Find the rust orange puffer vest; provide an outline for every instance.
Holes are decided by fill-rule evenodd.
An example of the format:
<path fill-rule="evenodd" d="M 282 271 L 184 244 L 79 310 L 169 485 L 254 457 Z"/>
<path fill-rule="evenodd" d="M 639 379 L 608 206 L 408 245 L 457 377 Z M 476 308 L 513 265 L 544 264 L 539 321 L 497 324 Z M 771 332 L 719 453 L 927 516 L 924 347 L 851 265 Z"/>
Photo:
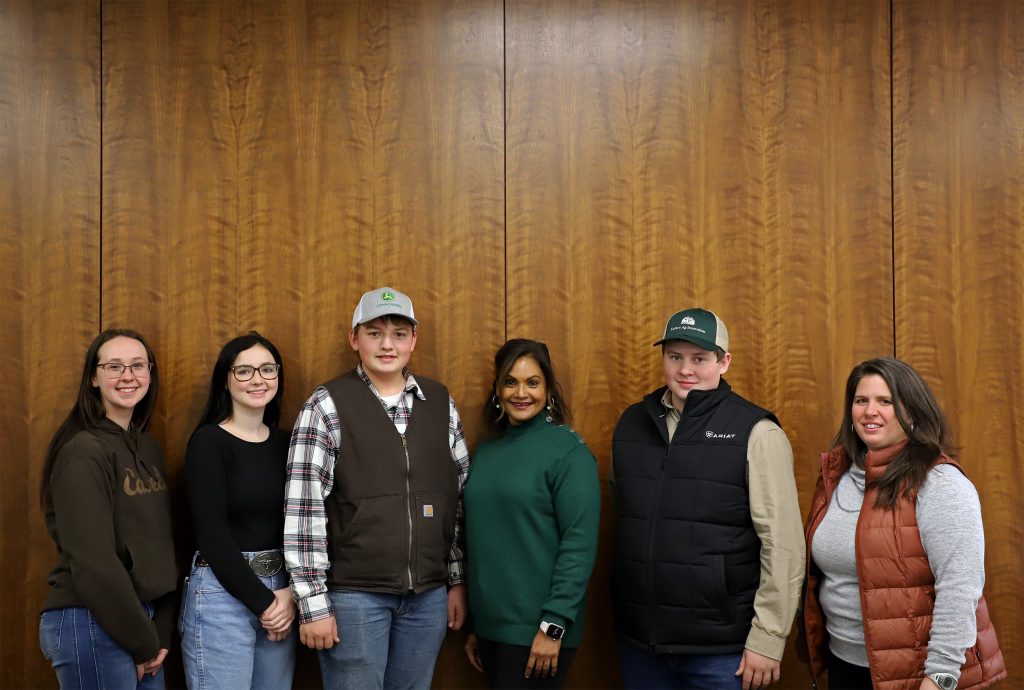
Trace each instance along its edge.
<path fill-rule="evenodd" d="M 923 677 L 934 604 L 934 580 L 918 530 L 915 499 L 902 499 L 894 510 L 874 509 L 877 492 L 869 486 L 883 474 L 887 465 L 902 448 L 903 444 L 892 448 L 869 452 L 866 459 L 868 485 L 857 526 L 856 551 L 865 639 L 874 690 L 917 690 Z M 824 516 L 838 481 L 850 466 L 850 461 L 839 448 L 822 455 L 822 468 L 806 526 L 807 563 L 800 644 L 808 653 L 814 687 L 825 670 L 826 632 L 823 612 L 816 596 L 822 575 L 812 562 L 810 546 L 814 533 Z M 980 690 L 1008 676 L 983 595 L 977 605 L 977 639 L 975 645 L 967 650 L 957 690 Z M 950 457 L 942 456 L 935 462 L 950 464 L 963 471 Z"/>

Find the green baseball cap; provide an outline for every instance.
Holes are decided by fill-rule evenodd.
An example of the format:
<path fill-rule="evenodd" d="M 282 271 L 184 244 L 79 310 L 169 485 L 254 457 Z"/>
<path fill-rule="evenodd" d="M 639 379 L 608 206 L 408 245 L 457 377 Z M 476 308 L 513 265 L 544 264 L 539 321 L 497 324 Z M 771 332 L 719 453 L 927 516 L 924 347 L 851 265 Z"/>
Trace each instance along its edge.
<path fill-rule="evenodd" d="M 653 344 L 657 346 L 669 341 L 684 341 L 692 343 L 705 350 L 710 351 L 722 350 L 728 353 L 729 343 L 728 333 L 724 323 L 715 313 L 701 308 L 691 308 L 673 314 L 668 320 L 666 324 L 663 337 Z"/>

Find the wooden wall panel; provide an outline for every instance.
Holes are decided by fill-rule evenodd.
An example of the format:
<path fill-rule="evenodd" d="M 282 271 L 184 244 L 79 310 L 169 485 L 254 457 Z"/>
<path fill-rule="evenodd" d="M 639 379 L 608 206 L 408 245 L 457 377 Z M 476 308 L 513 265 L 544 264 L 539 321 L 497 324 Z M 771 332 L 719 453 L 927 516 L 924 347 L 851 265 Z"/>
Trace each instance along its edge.
<path fill-rule="evenodd" d="M 6 577 L 0 601 L 5 623 L 0 631 L 0 688 L 55 686 L 53 675 L 38 646 L 38 612 L 47 591 L 46 576 L 56 562 L 56 550 L 44 527 L 38 496 L 40 473 L 49 439 L 70 408 L 77 393 L 85 350 L 97 332 L 99 301 L 99 30 L 96 4 L 16 1 L 0 3 L 0 171 L 0 302 L 3 306 L 0 351 L 6 387 L 0 398 L 0 414 L 5 430 L 0 439 L 0 556 Z"/>
<path fill-rule="evenodd" d="M 932 385 L 959 438 L 964 468 L 979 491 L 986 528 L 986 596 L 1011 675 L 1006 687 L 1024 685 L 1024 599 L 1020 587 L 1024 561 L 1024 509 L 1018 497 L 1024 484 L 1024 438 L 1020 410 L 1024 400 L 1024 172 L 1024 4 L 1011 0 L 959 3 L 894 0 L 894 102 L 896 354 L 916 367 Z"/>
<path fill-rule="evenodd" d="M 0 603 L 11 624 L 0 634 L 0 687 L 53 687 L 56 679 L 37 650 L 37 616 L 53 554 L 36 507 L 37 480 L 46 442 L 74 394 L 82 352 L 99 327 L 126 325 L 142 330 L 157 350 L 163 383 L 156 430 L 167 451 L 174 483 L 218 347 L 228 338 L 255 327 L 280 344 L 288 372 L 284 422 L 289 424 L 312 387 L 355 362 L 344 343 L 353 303 L 365 289 L 387 283 L 412 295 L 423 323 L 414 369 L 449 382 L 474 442 L 494 351 L 506 336 L 538 337 L 549 342 L 580 428 L 608 476 L 610 435 L 621 409 L 660 383 L 658 352 L 650 346 L 670 311 L 697 303 L 718 311 L 730 326 L 735 360 L 727 377 L 738 391 L 777 411 L 794 444 L 798 485 L 805 508 L 816 472 L 815 456 L 835 431 L 845 375 L 862 358 L 895 351 L 927 376 L 960 434 L 967 469 L 979 488 L 988 531 L 988 596 L 1015 685 L 1024 681 L 1017 659 L 1022 641 L 1020 463 L 1023 452 L 1013 412 L 1022 400 L 1024 156 L 1024 9 L 1012 0 L 936 4 L 925 0 L 619 1 L 426 3 L 242 0 L 231 2 L 140 0 L 94 3 L 11 0 L 0 4 L 0 160 L 8 180 L 0 189 L 0 348 L 14 394 L 0 396 L 0 415 L 13 430 L 0 441 L 2 563 L 23 563 Z M 612 509 L 606 494 L 601 551 L 590 595 L 588 637 L 568 687 L 615 687 L 617 666 L 607 596 Z M 435 687 L 476 688 L 481 680 L 464 661 L 461 636 L 451 636 L 438 662 Z M 784 663 L 783 687 L 806 687 L 806 672 L 790 653 Z M 297 680 L 305 687 L 319 683 L 314 657 L 306 656 Z M 891 73 L 889 10 L 894 16 Z"/>
<path fill-rule="evenodd" d="M 147 2 L 107 2 L 103 9 L 103 134 L 103 325 L 133 327 L 146 336 L 156 353 L 161 382 L 154 426 L 164 443 L 171 477 L 180 469 L 184 447 L 205 399 L 208 377 L 220 345 L 238 332 L 240 304 L 251 301 L 240 289 L 242 200 L 239 174 L 239 123 L 247 116 L 243 65 L 251 58 L 252 44 L 239 39 L 239 23 L 231 4 Z"/>
<path fill-rule="evenodd" d="M 888 4 L 876 1 L 847 3 L 745 2 L 640 2 L 514 3 L 507 7 L 508 333 L 548 340 L 576 415 L 576 425 L 599 458 L 602 476 L 608 477 L 611 432 L 623 408 L 662 383 L 658 350 L 651 347 L 670 312 L 701 304 L 718 312 L 730 327 L 734 364 L 727 377 L 740 392 L 777 411 L 794 445 L 799 488 L 806 507 L 816 473 L 816 452 L 826 447 L 840 416 L 841 386 L 852 364 L 868 356 L 892 351 L 888 56 Z M 590 591 L 588 638 L 571 675 L 571 687 L 606 687 L 616 666 L 606 582 L 612 536 L 611 505 L 606 492 L 599 562 Z M 784 686 L 805 687 L 807 673 L 790 654 L 784 664 Z"/>
<path fill-rule="evenodd" d="M 297 269 L 302 360 L 303 398 L 317 384 L 353 365 L 357 360 L 344 342 L 356 301 L 364 291 L 387 284 L 411 295 L 420 325 L 413 370 L 447 382 L 460 409 L 471 442 L 480 436 L 477 412 L 490 382 L 485 363 L 504 338 L 503 181 L 501 3 L 475 1 L 452 3 L 310 3 L 307 7 L 309 106 L 303 122 L 313 140 L 306 161 L 310 192 L 302 263 Z M 438 660 L 434 687 L 473 687 L 480 682 L 464 659 L 461 636 L 450 636 Z"/>
<path fill-rule="evenodd" d="M 471 440 L 479 434 L 475 411 L 489 381 L 478 350 L 494 351 L 504 337 L 502 205 L 501 14 L 498 2 L 409 5 L 405 3 L 268 2 L 204 3 L 117 2 L 105 4 L 104 322 L 133 323 L 155 341 L 164 377 L 157 431 L 168 454 L 172 482 L 180 470 L 185 443 L 202 405 L 207 377 L 219 347 L 227 338 L 255 327 L 281 348 L 288 371 L 284 423 L 289 424 L 313 387 L 355 364 L 345 340 L 356 300 L 366 290 L 387 283 L 412 295 L 422 325 L 413 370 L 443 379 L 464 411 Z M 461 640 L 453 640 L 439 662 L 438 684 L 446 685 L 471 672 L 461 661 Z M 318 683 L 314 656 L 298 670 L 300 685 Z"/>

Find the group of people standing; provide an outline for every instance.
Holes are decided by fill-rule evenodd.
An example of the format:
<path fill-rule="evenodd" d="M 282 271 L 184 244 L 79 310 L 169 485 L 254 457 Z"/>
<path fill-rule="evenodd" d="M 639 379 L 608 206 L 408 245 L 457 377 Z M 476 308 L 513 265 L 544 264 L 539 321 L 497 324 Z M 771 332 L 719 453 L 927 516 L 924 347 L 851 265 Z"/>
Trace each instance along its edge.
<path fill-rule="evenodd" d="M 597 551 L 601 496 L 596 460 L 577 432 L 546 346 L 535 340 L 509 339 L 494 356 L 494 380 L 481 410 L 487 434 L 470 458 L 458 410 L 445 385 L 409 371 L 419 325 L 408 295 L 383 287 L 361 296 L 347 339 L 360 360 L 354 369 L 316 388 L 303 406 L 290 435 L 279 428 L 285 372 L 278 348 L 255 332 L 226 343 L 214 366 L 206 405 L 188 444 L 185 474 L 196 546 L 180 595 L 163 458 L 147 427 L 156 402 L 158 370 L 152 350 L 137 332 L 117 329 L 101 332 L 87 351 L 77 401 L 50 443 L 43 472 L 42 503 L 59 558 L 40 620 L 40 643 L 63 688 L 160 688 L 176 617 L 189 688 L 287 688 L 292 682 L 296 641 L 318 651 L 324 688 L 428 688 L 446 631 L 466 629 L 465 654 L 490 688 L 561 688 L 584 634 L 584 602 Z M 1007 675 L 982 594 L 984 542 L 978 495 L 958 464 L 948 427 L 930 389 L 909 365 L 888 357 L 856 366 L 847 383 L 843 422 L 823 462 L 806 527 L 802 529 L 789 442 L 775 415 L 735 394 L 723 376 L 731 364 L 728 331 L 719 317 L 701 308 L 672 314 L 658 340 L 665 385 L 624 411 L 612 438 L 612 483 L 616 529 L 612 568 L 612 598 L 623 683 L 629 688 L 764 688 L 774 684 L 794 617 L 814 683 L 827 672 L 830 688 L 983 688 Z"/>

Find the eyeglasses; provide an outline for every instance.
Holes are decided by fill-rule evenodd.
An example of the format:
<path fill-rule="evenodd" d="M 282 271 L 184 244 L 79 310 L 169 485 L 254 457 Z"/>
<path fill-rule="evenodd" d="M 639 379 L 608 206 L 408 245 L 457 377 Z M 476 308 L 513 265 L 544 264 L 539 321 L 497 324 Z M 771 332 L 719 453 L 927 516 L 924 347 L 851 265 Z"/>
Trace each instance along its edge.
<path fill-rule="evenodd" d="M 266 363 L 256 367 L 249 365 L 239 365 L 231 367 L 230 369 L 235 379 L 240 382 L 246 382 L 252 379 L 257 371 L 264 380 L 272 380 L 277 378 L 281 365 L 274 363 Z"/>
<path fill-rule="evenodd" d="M 126 369 L 130 369 L 135 378 L 144 379 L 149 378 L 153 363 L 148 362 L 135 362 L 128 365 L 117 362 L 111 362 L 96 364 L 97 368 L 103 369 L 107 377 L 111 379 L 117 379 L 123 376 Z"/>

